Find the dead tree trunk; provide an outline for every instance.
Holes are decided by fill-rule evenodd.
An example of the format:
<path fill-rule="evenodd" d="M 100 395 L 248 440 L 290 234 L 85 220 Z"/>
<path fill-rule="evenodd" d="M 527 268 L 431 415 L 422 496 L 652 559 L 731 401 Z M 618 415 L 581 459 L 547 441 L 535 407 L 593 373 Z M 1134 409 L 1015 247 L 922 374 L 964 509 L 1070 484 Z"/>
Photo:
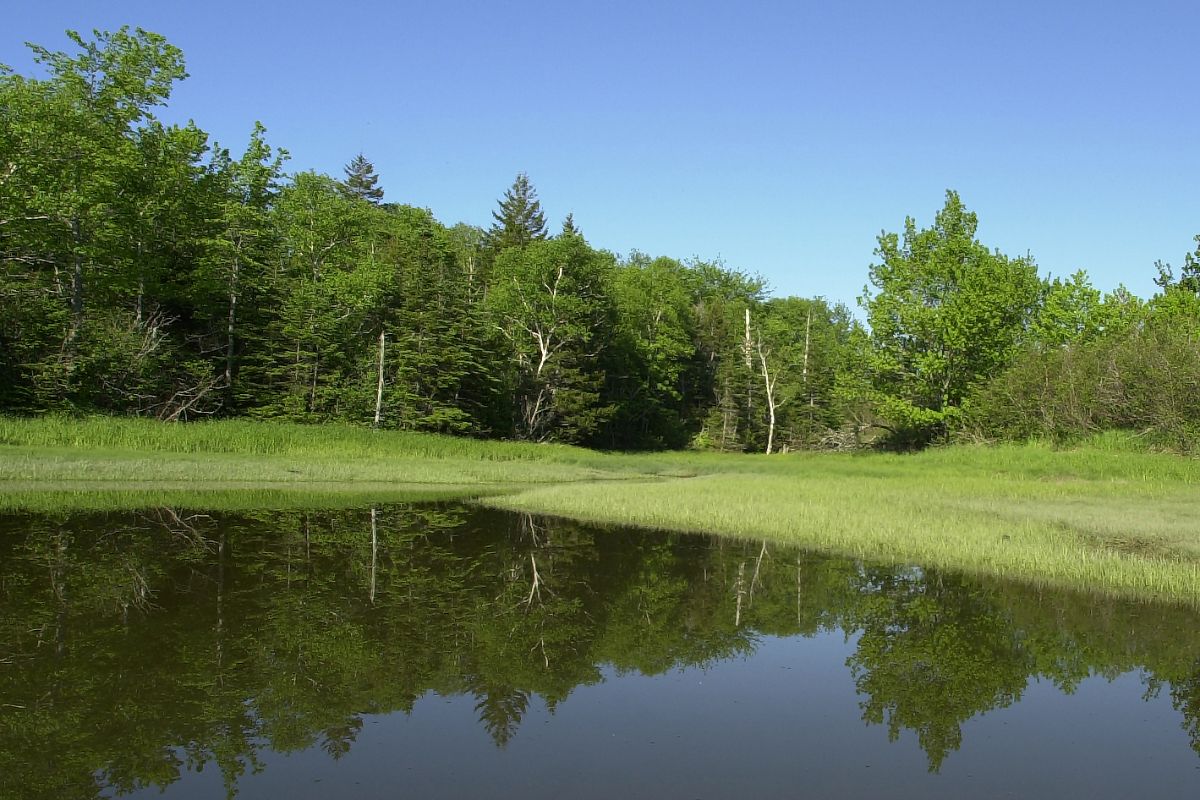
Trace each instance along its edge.
<path fill-rule="evenodd" d="M 810 348 L 810 340 L 812 316 L 812 312 L 810 307 L 806 317 L 805 342 L 803 356 L 802 376 L 804 389 L 808 397 L 810 409 L 813 405 L 814 396 L 809 387 L 808 368 Z"/>
<path fill-rule="evenodd" d="M 778 374 L 772 376 L 769 371 L 767 359 L 770 353 L 769 349 L 764 350 L 760 337 L 756 346 L 765 387 L 765 392 L 768 411 L 768 439 L 766 447 L 766 454 L 770 455 L 773 451 L 773 442 L 776 423 L 776 409 L 783 404 L 777 401 L 775 390 Z"/>
<path fill-rule="evenodd" d="M 239 295 L 240 265 L 237 257 L 231 261 L 228 286 L 228 306 L 224 379 L 226 396 L 232 400 L 236 325 L 237 318 L 236 314 Z"/>
<path fill-rule="evenodd" d="M 385 349 L 386 333 L 381 331 L 379 337 L 379 347 L 378 370 L 376 400 L 373 426 L 378 428 L 381 422 L 384 381 Z"/>
<path fill-rule="evenodd" d="M 373 507 L 371 510 L 371 555 L 369 579 L 369 600 L 372 606 L 375 604 L 376 590 L 377 548 L 377 509 Z"/>

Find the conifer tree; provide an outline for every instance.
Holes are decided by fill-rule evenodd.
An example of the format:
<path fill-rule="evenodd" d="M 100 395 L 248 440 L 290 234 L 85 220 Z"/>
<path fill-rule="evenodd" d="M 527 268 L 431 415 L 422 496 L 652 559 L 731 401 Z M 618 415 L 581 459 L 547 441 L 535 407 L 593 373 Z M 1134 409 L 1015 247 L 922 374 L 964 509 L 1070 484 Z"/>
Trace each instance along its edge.
<path fill-rule="evenodd" d="M 379 204 L 383 197 L 383 189 L 377 186 L 379 178 L 372 163 L 360 152 L 353 160 L 344 167 L 346 179 L 342 184 L 345 194 L 350 197 L 365 200 L 374 204 Z"/>
<path fill-rule="evenodd" d="M 582 238 L 582 233 L 575 223 L 572 213 L 568 213 L 562 224 L 562 229 L 560 234 L 560 238 L 565 238 L 577 236 Z"/>
<path fill-rule="evenodd" d="M 504 197 L 499 202 L 499 209 L 493 212 L 494 222 L 488 233 L 488 244 L 496 252 L 507 248 L 524 246 L 535 240 L 543 240 L 547 238 L 545 218 L 535 191 L 526 174 L 522 172 L 517 175 L 512 186 L 506 191 Z"/>

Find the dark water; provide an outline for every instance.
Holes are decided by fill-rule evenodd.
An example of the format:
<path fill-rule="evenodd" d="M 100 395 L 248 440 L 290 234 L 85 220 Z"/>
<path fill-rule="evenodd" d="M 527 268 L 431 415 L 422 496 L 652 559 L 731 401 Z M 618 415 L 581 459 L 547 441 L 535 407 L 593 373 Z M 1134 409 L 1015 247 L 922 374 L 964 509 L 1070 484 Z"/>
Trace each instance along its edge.
<path fill-rule="evenodd" d="M 1115 602 L 909 568 L 880 568 L 754 543 L 596 528 L 455 507 L 388 507 L 377 510 L 206 515 L 173 510 L 120 514 L 0 519 L 0 797 L 54 798 L 115 796 L 218 797 L 538 798 L 909 797 L 1182 798 L 1200 796 L 1200 621 L 1191 610 Z"/>

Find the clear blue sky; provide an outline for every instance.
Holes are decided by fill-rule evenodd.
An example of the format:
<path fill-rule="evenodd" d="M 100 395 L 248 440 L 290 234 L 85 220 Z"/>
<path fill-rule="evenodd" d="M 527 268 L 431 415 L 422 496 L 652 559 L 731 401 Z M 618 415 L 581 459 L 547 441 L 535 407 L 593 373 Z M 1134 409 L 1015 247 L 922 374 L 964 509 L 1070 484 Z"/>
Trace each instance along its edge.
<path fill-rule="evenodd" d="M 166 119 L 193 119 L 222 143 L 240 151 L 256 118 L 265 122 L 271 143 L 291 150 L 290 168 L 335 173 L 360 150 L 376 164 L 387 199 L 430 208 L 441 221 L 488 225 L 495 202 L 519 170 L 529 173 L 555 230 L 569 210 L 592 244 L 615 251 L 715 258 L 767 278 L 777 294 L 821 295 L 852 304 L 864 285 L 878 232 L 899 230 L 907 214 L 928 225 L 950 187 L 980 216 L 980 240 L 1011 255 L 1032 253 L 1045 275 L 1087 269 L 1101 289 L 1123 282 L 1140 295 L 1151 295 L 1154 260 L 1181 261 L 1200 229 L 1200 2 L 855 2 L 434 2 L 174 2 L 19 1 L 7 4 L 0 27 L 0 60 L 27 74 L 32 69 L 23 41 L 66 49 L 63 29 L 114 29 L 126 23 L 161 33 L 184 51 L 191 77 L 177 88 Z"/>

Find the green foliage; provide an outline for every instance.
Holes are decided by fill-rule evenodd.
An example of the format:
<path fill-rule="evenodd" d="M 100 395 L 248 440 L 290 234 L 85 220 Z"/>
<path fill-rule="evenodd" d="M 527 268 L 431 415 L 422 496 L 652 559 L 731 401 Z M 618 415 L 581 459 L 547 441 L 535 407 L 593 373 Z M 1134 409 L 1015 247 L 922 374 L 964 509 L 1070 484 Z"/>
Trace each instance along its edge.
<path fill-rule="evenodd" d="M 508 360 L 507 380 L 513 401 L 514 432 L 521 438 L 540 441 L 552 438 L 570 442 L 584 442 L 611 414 L 611 408 L 603 402 L 603 357 L 616 320 L 610 289 L 613 260 L 609 254 L 592 250 L 580 236 L 533 241 L 525 247 L 504 249 L 496 259 L 486 305 L 491 321 L 505 341 Z"/>
<path fill-rule="evenodd" d="M 522 742 L 535 709 L 567 709 L 577 688 L 625 674 L 668 675 L 752 657 L 765 638 L 830 634 L 845 647 L 864 722 L 885 727 L 890 739 L 913 733 L 933 772 L 955 760 L 954 751 L 972 744 L 970 720 L 1018 702 L 1035 679 L 1069 693 L 1089 676 L 1139 674 L 1148 698 L 1167 692 L 1195 749 L 1200 711 L 1196 609 L 1127 601 L 923 569 L 823 557 L 770 543 L 615 529 L 451 506 L 392 505 L 337 509 L 247 510 L 236 513 L 181 507 L 152 507 L 125 513 L 7 516 L 0 541 L 0 698 L 0 791 L 27 798 L 90 797 L 167 788 L 185 791 L 190 772 L 216 771 L 231 796 L 249 772 L 281 767 L 266 751 L 337 760 L 353 750 L 369 716 L 417 712 L 421 697 L 465 698 L 475 709 L 475 725 L 499 748 Z"/>
<path fill-rule="evenodd" d="M 226 413 L 234 413 L 253 404 L 264 383 L 262 357 L 265 345 L 267 319 L 277 299 L 272 279 L 273 261 L 279 245 L 278 232 L 272 224 L 271 211 L 279 188 L 286 151 L 272 149 L 266 141 L 264 126 L 256 124 L 242 158 L 233 161 L 227 149 L 215 148 L 210 169 L 214 200 L 209 212 L 213 221 L 199 258 L 190 292 L 198 319 L 203 321 L 205 336 L 221 343 L 220 387 Z"/>
<path fill-rule="evenodd" d="M 695 277 L 684 264 L 669 258 L 652 259 L 637 252 L 613 271 L 613 296 L 617 309 L 617 330 L 609 360 L 607 393 L 616 405 L 601 440 L 606 446 L 626 449 L 642 447 L 681 447 L 687 444 L 696 422 L 687 403 L 704 377 L 694 344 L 696 333 L 693 310 Z"/>
<path fill-rule="evenodd" d="M 96 32 L 91 41 L 72 31 L 67 34 L 79 52 L 74 55 L 31 45 L 35 58 L 48 72 L 46 79 L 25 79 L 0 70 L 0 107 L 4 108 L 0 150 L 0 296 L 5 299 L 0 335 L 23 340 L 14 344 L 21 361 L 5 365 L 11 408 L 31 411 L 89 402 L 96 352 L 122 341 L 131 346 L 110 356 L 123 369 L 143 355 L 140 348 L 167 342 L 165 313 L 152 308 L 145 295 L 153 291 L 163 303 L 174 258 L 184 254 L 162 247 L 168 231 L 180 222 L 189 193 L 177 191 L 199 175 L 196 163 L 205 146 L 204 135 L 193 127 L 166 129 L 154 121 L 150 110 L 166 101 L 173 83 L 185 76 L 181 53 L 156 34 L 124 28 L 114 34 Z M 138 332 L 122 340 L 108 335 L 123 326 L 123 309 L 134 311 Z M 125 398 L 137 397 L 134 410 L 148 410 L 140 388 L 130 384 Z"/>
<path fill-rule="evenodd" d="M 1200 294 L 1200 234 L 1195 237 L 1197 246 L 1194 252 L 1185 255 L 1184 263 L 1177 279 L 1171 266 L 1159 261 L 1155 265 L 1159 274 L 1155 281 L 1162 289 L 1167 290 L 1174 288 L 1182 289 L 1193 294 Z"/>
<path fill-rule="evenodd" d="M 1023 439 L 1033 437 L 1068 441 L 1112 429 L 1132 431 L 1153 444 L 1183 451 L 1195 451 L 1200 441 L 1200 303 L 1190 292 L 1175 289 L 1150 304 L 1150 316 L 1141 324 L 1095 340 L 1029 351 L 973 397 L 965 422 L 967 432 L 987 438 Z"/>
<path fill-rule="evenodd" d="M 875 389 L 879 393 L 881 414 L 892 421 L 897 438 L 921 442 L 945 433 L 971 389 L 1007 365 L 1020 344 L 1036 309 L 1041 287 L 1034 264 L 1027 259 L 1012 259 L 986 248 L 976 240 L 977 216 L 966 209 L 955 192 L 947 192 L 946 203 L 929 229 L 918 230 L 913 219 L 906 219 L 903 241 L 895 234 L 881 234 L 876 252 L 881 261 L 870 268 L 870 284 L 860 302 L 867 313 L 875 347 L 871 358 Z"/>
<path fill-rule="evenodd" d="M 517 175 L 511 187 L 506 190 L 497 210 L 493 212 L 494 223 L 488 233 L 488 245 L 495 254 L 508 248 L 522 247 L 547 237 L 546 223 L 536 191 L 523 171 Z"/>
<path fill-rule="evenodd" d="M 1093 287 L 1085 271 L 1079 269 L 1065 281 L 1057 278 L 1045 284 L 1040 308 L 1031 325 L 1030 336 L 1032 341 L 1045 346 L 1058 346 L 1093 337 L 1097 332 L 1101 292 Z"/>
<path fill-rule="evenodd" d="M 1003 435 L 1034 430 L 1030 423 L 1003 422 L 1047 392 L 1015 373 L 1005 380 L 1031 394 L 998 405 L 996 423 L 980 423 L 993 402 L 982 387 L 1019 358 L 1046 380 L 1068 369 L 1048 362 L 1131 342 L 1151 319 L 1195 320 L 1200 250 L 1186 256 L 1180 273 L 1158 264 L 1162 294 L 1145 304 L 1122 287 L 1102 297 L 1081 270 L 1067 279 L 1039 282 L 1032 261 L 989 251 L 976 240 L 977 221 L 952 191 L 929 230 L 907 219 L 903 234 L 881 234 L 863 304 L 869 331 L 843 307 L 820 298 L 768 298 L 761 279 L 720 264 L 632 254 L 623 260 L 591 247 L 569 213 L 553 238 L 529 177 L 521 172 L 500 200 L 489 231 L 463 223 L 447 228 L 422 209 L 381 202 L 375 168 L 361 153 L 346 165 L 344 180 L 309 172 L 284 175 L 285 151 L 268 143 L 260 124 L 238 158 L 193 123 L 170 127 L 153 117 L 185 74 L 182 53 L 156 34 L 124 28 L 89 38 L 70 32 L 71 53 L 32 46 L 44 75 L 27 78 L 0 67 L 0 412 L 101 412 L 178 420 L 238 416 L 570 442 L 617 449 L 686 447 L 734 451 L 860 447 L 884 429 L 890 446 L 923 446 L 959 429 L 967 411 L 972 432 Z M 1154 332 L 1164 352 L 1141 352 L 1142 364 L 1182 370 L 1178 376 L 1143 376 L 1180 396 L 1187 391 L 1186 345 Z M 1140 401 L 1127 416 L 1177 442 L 1189 428 Z M 1112 399 L 1112 384 L 1097 365 L 1078 391 Z M 1052 433 L 1058 437 L 1115 423 L 1102 413 Z"/>
<path fill-rule="evenodd" d="M 384 194 L 383 189 L 377 185 L 379 179 L 372 163 L 360 152 L 344 168 L 346 177 L 341 185 L 344 192 L 350 197 L 377 204 L 381 202 Z"/>

